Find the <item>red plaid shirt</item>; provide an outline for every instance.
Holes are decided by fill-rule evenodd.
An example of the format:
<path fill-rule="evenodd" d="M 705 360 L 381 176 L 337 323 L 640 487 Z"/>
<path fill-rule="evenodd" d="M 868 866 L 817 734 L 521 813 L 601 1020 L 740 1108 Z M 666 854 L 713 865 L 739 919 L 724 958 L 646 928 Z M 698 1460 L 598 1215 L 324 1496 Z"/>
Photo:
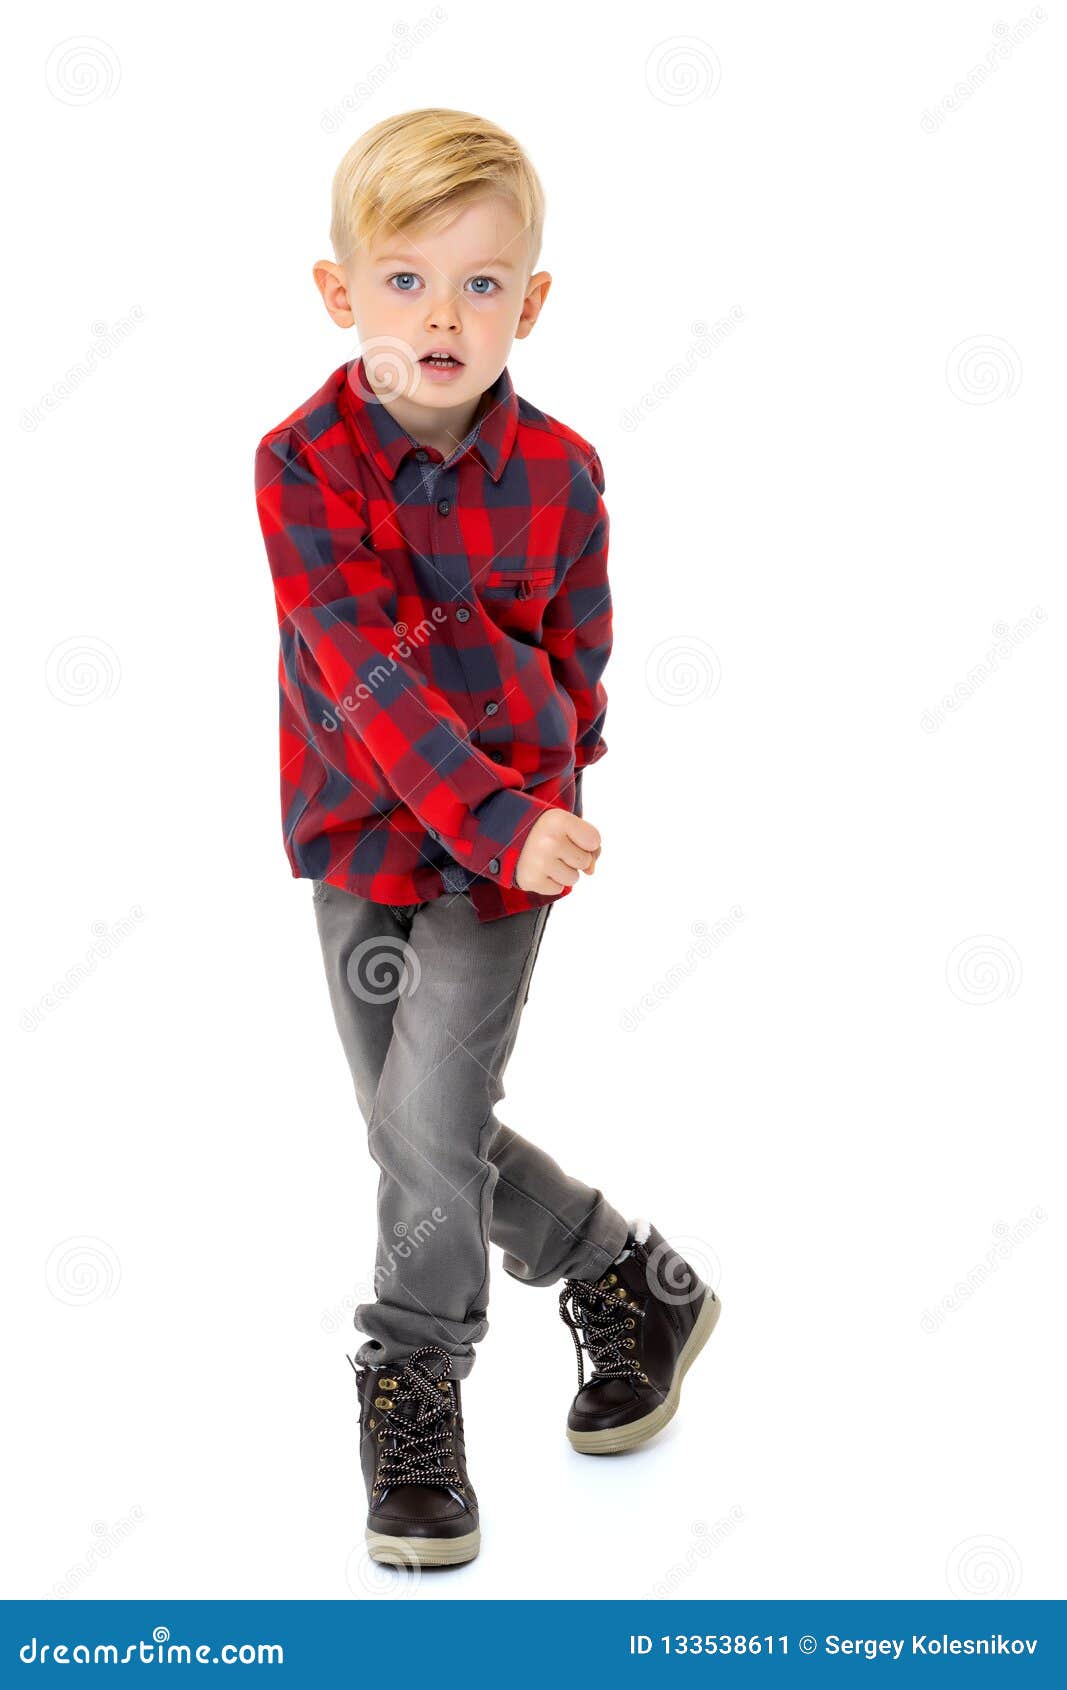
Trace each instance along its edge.
<path fill-rule="evenodd" d="M 416 442 L 371 391 L 362 357 L 338 368 L 318 392 L 260 440 L 255 465 L 257 508 L 273 579 L 279 622 L 281 800 L 285 848 L 294 877 L 322 879 L 373 901 L 408 905 L 467 888 L 480 920 L 491 920 L 566 896 L 526 893 L 513 884 L 517 859 L 532 824 L 553 805 L 580 814 L 580 771 L 605 753 L 606 694 L 600 678 L 611 649 L 611 604 L 606 569 L 609 526 L 600 458 L 582 437 L 516 395 L 506 367 L 483 399 L 480 419 L 450 457 Z"/>

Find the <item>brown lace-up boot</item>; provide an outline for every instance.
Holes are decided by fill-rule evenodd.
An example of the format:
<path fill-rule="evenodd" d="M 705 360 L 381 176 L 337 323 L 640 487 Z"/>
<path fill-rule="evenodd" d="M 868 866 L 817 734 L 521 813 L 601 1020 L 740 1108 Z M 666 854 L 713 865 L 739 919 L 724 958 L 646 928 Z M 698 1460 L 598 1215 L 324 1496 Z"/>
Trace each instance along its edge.
<path fill-rule="evenodd" d="M 560 1316 L 571 1332 L 577 1354 L 579 1387 L 568 1414 L 567 1435 L 574 1449 L 591 1454 L 614 1454 L 644 1443 L 670 1421 L 678 1406 L 682 1380 L 714 1328 L 722 1307 L 717 1296 L 654 1227 L 646 1223 L 644 1242 L 632 1241 L 628 1253 L 597 1281 L 566 1280 L 560 1295 Z M 588 1353 L 593 1372 L 585 1382 L 582 1349 Z"/>
<path fill-rule="evenodd" d="M 478 1504 L 466 1470 L 460 1381 L 450 1378 L 451 1358 L 436 1345 L 424 1346 L 402 1361 L 377 1368 L 361 1367 L 349 1356 L 356 1376 L 360 1405 L 361 1463 L 369 1501 L 366 1538 L 372 1560 L 400 1566 L 451 1565 L 473 1560 L 480 1547 Z"/>

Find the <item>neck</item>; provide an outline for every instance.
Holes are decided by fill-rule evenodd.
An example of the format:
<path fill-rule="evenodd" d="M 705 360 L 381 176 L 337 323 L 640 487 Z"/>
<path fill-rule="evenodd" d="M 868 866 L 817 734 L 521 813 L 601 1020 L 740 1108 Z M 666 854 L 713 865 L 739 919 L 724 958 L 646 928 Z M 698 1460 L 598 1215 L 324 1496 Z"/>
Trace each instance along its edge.
<path fill-rule="evenodd" d="M 437 449 L 447 458 L 470 432 L 487 408 L 487 390 L 476 399 L 447 409 L 430 409 L 402 396 L 388 397 L 379 393 L 378 397 L 405 431 L 421 445 Z"/>

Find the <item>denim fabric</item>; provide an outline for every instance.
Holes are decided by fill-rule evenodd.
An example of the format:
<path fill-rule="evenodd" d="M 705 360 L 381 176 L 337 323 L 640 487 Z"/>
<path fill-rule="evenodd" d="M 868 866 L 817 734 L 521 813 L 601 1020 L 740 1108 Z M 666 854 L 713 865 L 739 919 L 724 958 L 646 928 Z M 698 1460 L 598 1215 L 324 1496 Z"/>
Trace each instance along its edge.
<path fill-rule="evenodd" d="M 437 1343 L 451 1355 L 454 1377 L 464 1378 L 474 1365 L 474 1347 L 488 1329 L 489 1242 L 504 1250 L 503 1268 L 514 1278 L 536 1286 L 601 1275 L 627 1241 L 627 1221 L 596 1189 L 565 1173 L 551 1157 L 500 1122 L 496 1107 L 552 903 L 490 922 L 480 922 L 468 896 L 459 892 L 412 905 L 376 904 L 323 881 L 316 883 L 313 901 L 332 1007 L 375 1162 L 379 1170 L 374 1299 L 361 1303 L 353 1319 L 366 1338 L 355 1359 L 374 1366 L 399 1360 L 424 1343 Z"/>

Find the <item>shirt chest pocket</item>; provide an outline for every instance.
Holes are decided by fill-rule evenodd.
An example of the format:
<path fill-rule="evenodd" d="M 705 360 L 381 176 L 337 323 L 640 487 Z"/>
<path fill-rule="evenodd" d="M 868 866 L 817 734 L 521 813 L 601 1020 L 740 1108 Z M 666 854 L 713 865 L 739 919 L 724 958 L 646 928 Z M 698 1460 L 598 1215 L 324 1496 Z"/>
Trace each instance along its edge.
<path fill-rule="evenodd" d="M 492 567 L 480 578 L 479 588 L 492 598 L 527 600 L 533 598 L 546 598 L 551 595 L 555 580 L 555 570 L 545 567 L 503 568 Z"/>

